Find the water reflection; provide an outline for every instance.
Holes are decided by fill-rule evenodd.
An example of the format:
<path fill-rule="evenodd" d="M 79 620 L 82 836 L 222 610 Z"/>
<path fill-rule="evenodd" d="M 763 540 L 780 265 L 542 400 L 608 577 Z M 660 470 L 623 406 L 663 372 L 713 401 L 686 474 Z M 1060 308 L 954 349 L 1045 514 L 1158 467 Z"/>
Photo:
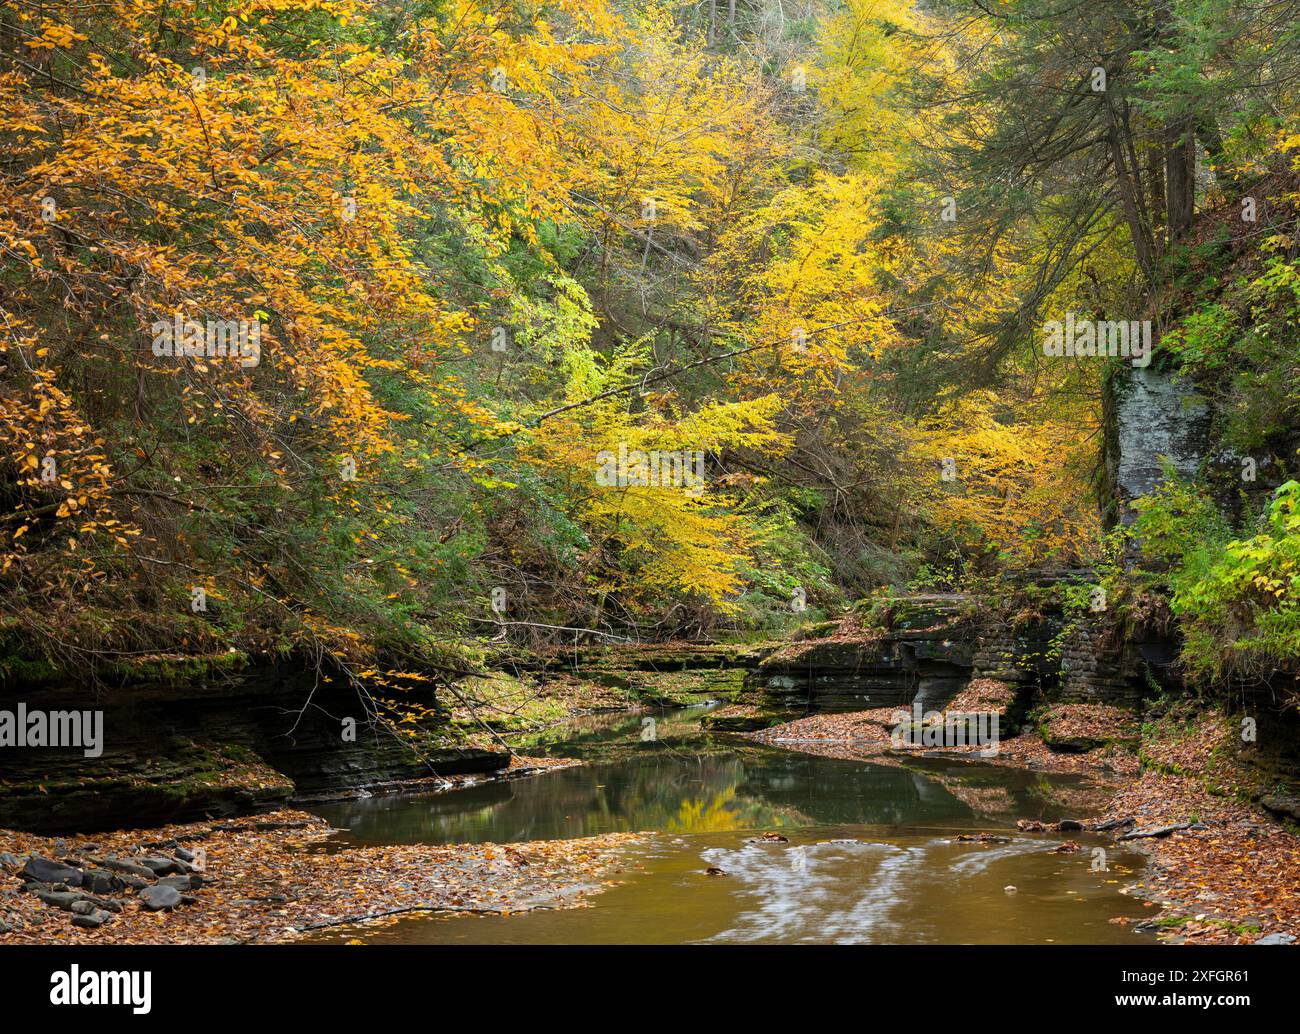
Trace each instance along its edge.
<path fill-rule="evenodd" d="M 326 931 L 316 939 L 416 943 L 1049 943 L 1131 942 L 1132 930 L 1109 922 L 1130 904 L 1117 891 L 1132 857 L 1112 851 L 1113 873 L 1092 873 L 1087 851 L 1061 857 L 1050 850 L 1058 838 L 1018 834 L 1014 820 L 1078 815 L 1086 794 L 1079 779 L 938 759 L 867 763 L 801 754 L 700 732 L 693 710 L 656 716 L 656 741 L 643 742 L 639 716 L 592 716 L 567 729 L 535 734 L 521 751 L 582 758 L 585 765 L 511 782 L 493 782 L 441 794 L 344 802 L 315 808 L 355 841 L 374 843 L 511 842 L 582 837 L 614 831 L 656 831 L 663 835 L 630 849 L 616 886 L 592 899 L 593 907 L 500 917 L 423 917 L 380 928 Z M 958 842 L 954 834 L 978 829 L 1006 830 L 1005 842 Z M 755 830 L 784 830 L 789 842 L 750 842 Z"/>
<path fill-rule="evenodd" d="M 772 804 L 763 793 L 753 793 L 746 763 L 734 758 L 647 752 L 637 760 L 561 770 L 522 780 L 486 784 L 445 794 L 398 798 L 376 798 L 322 806 L 315 809 L 335 825 L 348 830 L 350 839 L 367 843 L 425 843 L 506 842 L 575 838 L 620 831 L 702 832 L 775 827 L 808 821 L 792 807 Z"/>
<path fill-rule="evenodd" d="M 920 829 L 1011 825 L 1017 817 L 1052 818 L 1061 814 L 1050 790 L 1058 781 L 1018 771 L 954 762 L 909 760 L 909 767 L 825 758 L 700 733 L 696 720 L 700 709 L 659 718 L 656 742 L 639 740 L 640 720 L 626 716 L 588 718 L 572 737 L 555 746 L 551 753 L 588 759 L 585 765 L 516 781 L 488 782 L 447 793 L 375 798 L 321 805 L 315 810 L 363 844 L 501 842 L 575 838 L 613 832 L 643 831 L 695 833 L 843 825 Z"/>

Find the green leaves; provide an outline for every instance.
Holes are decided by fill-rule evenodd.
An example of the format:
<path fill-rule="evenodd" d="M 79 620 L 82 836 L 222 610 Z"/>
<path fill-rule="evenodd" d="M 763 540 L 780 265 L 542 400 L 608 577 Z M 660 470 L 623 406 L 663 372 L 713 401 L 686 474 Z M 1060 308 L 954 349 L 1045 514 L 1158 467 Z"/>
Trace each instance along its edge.
<path fill-rule="evenodd" d="M 1243 539 L 1227 539 L 1226 526 L 1210 499 L 1184 483 L 1170 482 L 1138 502 L 1139 517 L 1132 532 L 1147 557 L 1171 563 L 1172 610 L 1182 621 L 1186 639 L 1182 658 L 1193 680 L 1208 682 L 1230 677 L 1264 676 L 1279 668 L 1286 671 L 1300 670 L 1300 482 L 1288 481 L 1277 489 L 1259 534 Z"/>

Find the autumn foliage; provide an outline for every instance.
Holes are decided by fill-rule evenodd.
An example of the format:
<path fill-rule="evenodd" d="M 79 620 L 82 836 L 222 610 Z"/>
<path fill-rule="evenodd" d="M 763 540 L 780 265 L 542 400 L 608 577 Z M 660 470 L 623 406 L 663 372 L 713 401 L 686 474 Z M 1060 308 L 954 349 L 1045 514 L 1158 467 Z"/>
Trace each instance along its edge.
<path fill-rule="evenodd" d="M 0 3 L 0 599 L 10 640 L 35 642 L 58 663 L 83 666 L 144 651 L 325 650 L 342 657 L 437 658 L 473 639 L 586 628 L 634 638 L 789 623 L 800 592 L 816 612 L 916 574 L 1083 561 L 1096 546 L 1101 365 L 1045 366 L 1032 334 L 1037 313 L 1095 288 L 1101 301 L 1122 297 L 1135 263 L 1122 214 L 1109 208 L 1075 232 L 1073 186 L 1044 175 L 1036 208 L 993 201 L 978 161 L 996 159 L 1009 101 L 990 87 L 1019 50 L 1040 45 L 1029 21 L 1006 33 L 896 0 L 806 3 L 788 24 L 759 3 L 702 25 L 696 5 L 575 0 L 494 4 L 485 0 Z M 596 482 L 600 456 L 617 450 L 702 455 L 703 485 Z M 966 119 L 948 118 L 948 97 L 969 90 Z M 256 336 L 256 355 L 221 343 Z"/>

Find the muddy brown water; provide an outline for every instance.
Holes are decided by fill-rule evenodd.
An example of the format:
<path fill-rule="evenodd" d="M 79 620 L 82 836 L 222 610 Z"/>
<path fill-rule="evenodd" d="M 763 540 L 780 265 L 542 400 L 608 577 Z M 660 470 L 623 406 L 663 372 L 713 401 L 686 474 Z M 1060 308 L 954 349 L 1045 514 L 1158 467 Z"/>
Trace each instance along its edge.
<path fill-rule="evenodd" d="M 644 716 L 585 718 L 522 743 L 523 753 L 581 758 L 584 765 L 511 782 L 488 782 L 444 793 L 335 802 L 312 809 L 343 830 L 341 842 L 376 844 L 512 842 L 576 838 L 617 831 L 653 831 L 660 835 L 627 850 L 614 887 L 591 896 L 587 907 L 496 916 L 422 915 L 379 928 L 340 928 L 316 940 L 447 944 L 902 943 L 1137 943 L 1147 938 L 1109 920 L 1151 911 L 1120 891 L 1142 868 L 1143 858 L 1095 835 L 1067 834 L 1083 846 L 1076 854 L 1052 853 L 1062 835 L 1018 832 L 1018 818 L 1048 820 L 1085 815 L 1101 799 L 1084 779 L 943 759 L 910 759 L 903 765 L 826 758 L 700 732 L 698 720 L 707 707 L 655 714 L 655 740 L 645 740 Z M 984 832 L 1000 839 L 990 842 L 958 841 L 958 835 Z M 788 842 L 750 842 L 765 831 L 779 831 Z"/>

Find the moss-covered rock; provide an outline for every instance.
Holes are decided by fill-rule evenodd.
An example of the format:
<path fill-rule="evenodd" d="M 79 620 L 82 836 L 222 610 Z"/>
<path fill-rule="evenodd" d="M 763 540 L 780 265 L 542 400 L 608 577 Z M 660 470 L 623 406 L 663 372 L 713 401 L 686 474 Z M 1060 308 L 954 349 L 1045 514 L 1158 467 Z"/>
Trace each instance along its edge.
<path fill-rule="evenodd" d="M 704 715 L 700 720 L 701 727 L 710 732 L 753 732 L 783 724 L 798 716 L 795 712 L 777 709 L 766 709 L 750 705 L 729 705 Z"/>

